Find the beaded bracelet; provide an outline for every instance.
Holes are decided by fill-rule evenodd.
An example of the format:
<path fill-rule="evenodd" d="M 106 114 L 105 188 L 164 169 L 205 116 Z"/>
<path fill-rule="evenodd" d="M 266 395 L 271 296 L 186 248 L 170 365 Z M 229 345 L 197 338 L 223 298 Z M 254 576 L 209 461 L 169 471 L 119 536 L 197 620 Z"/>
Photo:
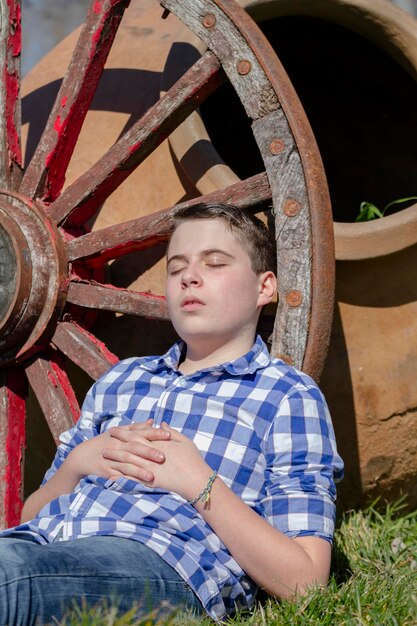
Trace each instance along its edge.
<path fill-rule="evenodd" d="M 210 476 L 207 484 L 203 491 L 194 499 L 188 501 L 191 505 L 195 505 L 200 499 L 206 506 L 210 502 L 211 492 L 212 486 L 218 474 L 217 471 Z"/>

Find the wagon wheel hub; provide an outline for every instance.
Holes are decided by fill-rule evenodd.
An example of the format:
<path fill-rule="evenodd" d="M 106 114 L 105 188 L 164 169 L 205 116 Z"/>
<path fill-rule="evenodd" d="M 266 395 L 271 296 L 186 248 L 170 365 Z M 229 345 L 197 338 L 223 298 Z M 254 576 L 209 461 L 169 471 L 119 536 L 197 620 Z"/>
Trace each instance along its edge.
<path fill-rule="evenodd" d="M 61 235 L 40 206 L 31 200 L 21 195 L 0 190 L 0 246 L 2 259 L 0 265 L 0 366 L 28 356 L 33 352 L 34 345 L 49 336 L 48 329 L 52 330 L 65 302 L 66 277 L 67 273 L 63 241 Z"/>

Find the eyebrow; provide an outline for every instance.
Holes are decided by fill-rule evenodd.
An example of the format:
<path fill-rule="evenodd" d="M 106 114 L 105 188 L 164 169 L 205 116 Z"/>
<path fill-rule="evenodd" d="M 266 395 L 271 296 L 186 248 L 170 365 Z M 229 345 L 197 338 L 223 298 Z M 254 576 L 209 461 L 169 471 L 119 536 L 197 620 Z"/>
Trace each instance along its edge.
<path fill-rule="evenodd" d="M 204 250 L 200 253 L 200 257 L 204 258 L 205 257 L 209 256 L 212 254 L 220 254 L 232 259 L 234 259 L 235 258 L 233 254 L 229 253 L 224 250 L 215 248 Z M 174 255 L 168 258 L 167 259 L 167 265 L 171 262 L 175 260 L 186 261 L 187 259 L 185 255 Z"/>

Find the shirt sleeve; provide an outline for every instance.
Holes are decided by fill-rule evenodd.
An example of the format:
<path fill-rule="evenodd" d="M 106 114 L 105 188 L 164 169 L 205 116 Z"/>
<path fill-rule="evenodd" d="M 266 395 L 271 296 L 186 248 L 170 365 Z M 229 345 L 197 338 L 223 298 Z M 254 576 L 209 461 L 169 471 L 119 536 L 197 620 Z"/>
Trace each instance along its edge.
<path fill-rule="evenodd" d="M 335 483 L 343 477 L 343 462 L 337 452 L 334 432 L 328 408 L 323 395 L 312 380 L 310 385 L 300 384 L 281 401 L 275 419 L 271 425 L 266 442 L 266 496 L 262 503 L 265 517 L 271 524 L 282 532 L 293 537 L 307 535 L 317 536 L 331 542 L 334 531 L 336 490 Z"/>
<path fill-rule="evenodd" d="M 79 444 L 101 433 L 100 428 L 103 421 L 107 416 L 123 415 L 119 404 L 119 391 L 129 373 L 140 365 L 144 359 L 132 357 L 120 361 L 108 369 L 103 376 L 96 381 L 88 392 L 82 405 L 80 418 L 74 426 L 60 435 L 60 440 L 53 463 L 43 478 L 42 485 L 46 483 L 56 472 L 61 466 L 68 455 Z M 152 359 L 148 357 L 144 360 Z"/>
<path fill-rule="evenodd" d="M 95 391 L 97 383 L 95 383 L 88 392 L 82 406 L 80 418 L 72 428 L 62 433 L 59 438 L 60 443 L 58 446 L 52 465 L 47 471 L 43 479 L 42 486 L 51 478 L 61 466 L 68 455 L 76 446 L 86 440 L 91 438 L 97 434 L 96 429 L 94 425 L 93 418 L 95 411 Z"/>

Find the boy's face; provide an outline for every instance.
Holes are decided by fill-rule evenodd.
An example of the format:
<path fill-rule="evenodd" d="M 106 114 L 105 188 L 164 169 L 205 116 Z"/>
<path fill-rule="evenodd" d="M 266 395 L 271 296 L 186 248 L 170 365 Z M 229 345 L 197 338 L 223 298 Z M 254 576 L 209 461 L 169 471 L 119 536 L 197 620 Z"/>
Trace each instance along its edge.
<path fill-rule="evenodd" d="M 216 349 L 228 345 L 238 345 L 242 342 L 242 349 L 252 345 L 260 311 L 263 305 L 272 300 L 275 290 L 275 283 L 271 284 L 267 295 L 265 291 L 265 278 L 276 280 L 271 271 L 257 276 L 252 269 L 249 257 L 225 222 L 220 219 L 188 220 L 180 224 L 172 235 L 167 254 L 167 281 L 166 292 L 169 314 L 174 327 L 181 338 L 190 346 L 202 345 Z"/>

